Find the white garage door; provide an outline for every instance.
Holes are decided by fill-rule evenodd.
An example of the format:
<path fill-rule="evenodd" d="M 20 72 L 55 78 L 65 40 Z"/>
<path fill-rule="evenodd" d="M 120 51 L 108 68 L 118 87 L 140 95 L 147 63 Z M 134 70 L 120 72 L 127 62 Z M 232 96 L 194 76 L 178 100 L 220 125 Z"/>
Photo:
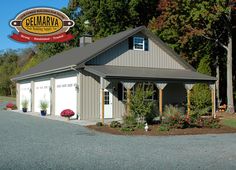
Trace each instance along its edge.
<path fill-rule="evenodd" d="M 57 115 L 59 116 L 62 111 L 66 109 L 70 109 L 74 111 L 76 115 L 71 118 L 76 118 L 77 110 L 77 92 L 76 88 L 77 82 L 77 77 L 75 76 L 73 77 L 61 78 L 55 79 L 55 115 Z"/>
<path fill-rule="evenodd" d="M 35 82 L 34 98 L 35 100 L 34 99 L 35 105 L 35 112 L 40 112 L 41 110 L 40 105 L 40 101 L 46 101 L 48 104 L 47 114 L 50 114 L 50 81 L 49 80 L 45 81 Z"/>
<path fill-rule="evenodd" d="M 28 102 L 28 111 L 31 111 L 31 83 L 26 83 L 24 84 L 20 84 L 20 108 L 18 109 L 22 110 L 22 104 L 21 104 L 23 100 L 27 100 Z"/>

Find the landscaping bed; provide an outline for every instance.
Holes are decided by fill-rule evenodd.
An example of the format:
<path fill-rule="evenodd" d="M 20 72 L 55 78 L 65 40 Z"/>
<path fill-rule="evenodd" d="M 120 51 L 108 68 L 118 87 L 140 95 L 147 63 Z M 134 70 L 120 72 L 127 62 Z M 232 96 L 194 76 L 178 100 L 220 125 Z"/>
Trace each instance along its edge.
<path fill-rule="evenodd" d="M 217 113 L 217 117 L 221 118 L 220 119 L 220 125 L 222 125 L 218 128 L 211 128 L 201 127 L 203 128 L 196 127 L 181 129 L 176 128 L 172 129 L 170 129 L 167 131 L 161 131 L 159 130 L 160 126 L 160 124 L 149 125 L 149 129 L 147 132 L 142 128 L 138 128 L 133 131 L 127 132 L 129 131 L 122 131 L 121 128 L 111 128 L 111 127 L 107 125 L 103 126 L 98 126 L 96 125 L 86 126 L 90 129 L 101 132 L 106 133 L 108 133 L 116 135 L 138 135 L 157 136 L 161 136 L 180 135 L 189 135 L 208 134 L 212 134 L 231 133 L 236 133 L 236 114 L 222 113 Z"/>
<path fill-rule="evenodd" d="M 107 125 L 106 126 L 102 126 L 90 125 L 91 126 L 86 126 L 90 129 L 101 132 L 108 133 L 116 135 L 139 135 L 156 136 L 160 136 L 179 135 L 188 135 L 207 134 L 212 134 L 231 133 L 236 133 L 236 128 L 234 128 L 222 125 L 220 128 L 200 128 L 194 127 L 196 128 L 177 129 L 171 129 L 168 131 L 160 131 L 158 130 L 160 125 L 150 125 L 149 127 L 149 131 L 145 132 L 145 130 L 143 129 L 137 129 L 133 131 L 129 132 L 124 132 L 117 128 L 112 128 Z"/>

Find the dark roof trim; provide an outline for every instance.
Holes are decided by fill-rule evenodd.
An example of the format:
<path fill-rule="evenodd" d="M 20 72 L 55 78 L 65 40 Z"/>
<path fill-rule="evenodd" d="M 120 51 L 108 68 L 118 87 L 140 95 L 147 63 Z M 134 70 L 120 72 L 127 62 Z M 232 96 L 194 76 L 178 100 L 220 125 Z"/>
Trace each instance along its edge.
<path fill-rule="evenodd" d="M 194 71 L 188 70 L 169 69 L 161 68 L 163 69 L 157 68 L 151 68 L 135 67 L 115 66 L 104 66 L 100 65 L 102 66 L 85 66 L 84 70 L 101 77 L 109 79 L 127 79 L 131 80 L 135 79 L 137 80 L 141 79 L 150 80 L 179 80 L 188 81 L 215 82 L 217 79 L 214 77 L 202 74 Z M 136 73 L 139 72 L 139 74 Z"/>
<path fill-rule="evenodd" d="M 27 75 L 19 77 L 15 77 L 10 80 L 12 81 L 16 81 L 28 79 L 36 77 L 48 75 L 58 73 L 65 71 L 67 71 L 74 70 L 75 66 L 76 65 L 71 65 L 73 66 L 70 66 L 62 68 L 51 70 L 43 72 L 39 72 L 34 74 Z"/>

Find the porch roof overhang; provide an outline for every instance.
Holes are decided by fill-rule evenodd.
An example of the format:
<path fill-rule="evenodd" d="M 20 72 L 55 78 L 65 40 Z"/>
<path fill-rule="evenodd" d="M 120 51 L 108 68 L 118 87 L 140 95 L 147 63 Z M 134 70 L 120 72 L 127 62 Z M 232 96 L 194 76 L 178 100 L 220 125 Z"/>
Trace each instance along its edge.
<path fill-rule="evenodd" d="M 162 81 L 177 81 L 196 82 L 200 82 L 213 83 L 217 80 L 216 78 L 190 70 L 173 69 L 159 68 L 149 68 L 139 67 L 117 66 L 113 66 L 103 65 L 95 66 L 89 65 L 91 66 L 86 65 L 88 66 L 85 66 L 84 70 L 101 77 L 108 79 L 112 79 L 133 80 L 141 80 Z"/>

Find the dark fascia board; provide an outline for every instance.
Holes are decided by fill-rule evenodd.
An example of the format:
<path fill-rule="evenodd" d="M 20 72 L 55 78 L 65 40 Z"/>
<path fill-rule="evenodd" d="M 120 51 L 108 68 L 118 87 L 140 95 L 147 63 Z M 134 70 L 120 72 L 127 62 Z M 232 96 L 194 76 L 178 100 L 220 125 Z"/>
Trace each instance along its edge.
<path fill-rule="evenodd" d="M 171 48 L 158 37 L 150 31 L 148 29 L 144 29 L 143 33 L 153 40 L 156 45 L 157 45 L 168 54 L 176 61 L 181 65 L 185 67 L 183 68 L 189 69 L 193 71 L 196 71 L 195 68 L 194 68 L 188 63 L 183 59 Z"/>
<path fill-rule="evenodd" d="M 214 77 L 209 77 L 209 79 L 195 78 L 187 78 L 183 77 L 175 78 L 164 78 L 144 77 L 136 77 L 124 76 L 112 76 L 102 72 L 103 71 L 98 71 L 89 67 L 85 67 L 84 70 L 89 72 L 95 75 L 108 79 L 112 79 L 127 80 L 152 80 L 159 81 L 157 80 L 166 81 L 176 81 L 193 82 L 197 83 L 196 82 L 200 83 L 211 82 L 211 83 L 216 81 L 217 79 Z"/>
<path fill-rule="evenodd" d="M 161 82 L 172 83 L 177 82 L 181 82 L 193 84 L 198 83 L 203 83 L 214 84 L 216 80 L 208 80 L 192 79 L 182 79 L 166 78 L 146 78 L 142 77 L 138 78 L 137 76 L 137 78 L 131 77 L 114 77 L 106 76 L 103 78 L 110 80 L 120 80 L 121 82 L 121 80 L 125 81 L 123 80 L 134 81 L 144 81 Z"/>
<path fill-rule="evenodd" d="M 37 77 L 42 76 L 53 74 L 62 72 L 72 70 L 74 69 L 71 69 L 75 67 L 73 66 L 68 66 L 70 67 L 61 68 L 47 71 L 43 72 L 39 72 L 34 74 L 31 74 L 19 77 L 15 77 L 10 80 L 12 81 L 17 81 L 24 80 Z"/>

